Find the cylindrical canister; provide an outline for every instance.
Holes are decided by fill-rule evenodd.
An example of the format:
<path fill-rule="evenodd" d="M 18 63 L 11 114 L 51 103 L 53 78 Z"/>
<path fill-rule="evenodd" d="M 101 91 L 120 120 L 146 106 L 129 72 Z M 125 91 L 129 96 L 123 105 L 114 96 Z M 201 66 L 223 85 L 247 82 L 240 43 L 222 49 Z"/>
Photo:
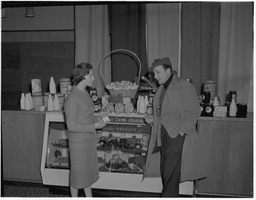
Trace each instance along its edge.
<path fill-rule="evenodd" d="M 59 102 L 60 110 L 62 110 L 64 105 L 64 103 L 65 95 L 61 93 L 56 94 L 58 95 Z"/>
<path fill-rule="evenodd" d="M 60 81 L 60 93 L 65 95 L 66 93 L 67 95 L 67 88 L 70 84 L 71 86 L 71 82 L 70 78 L 61 78 Z"/>
<path fill-rule="evenodd" d="M 40 94 L 33 94 L 32 98 L 33 100 L 34 109 L 38 111 L 40 111 L 40 107 L 44 105 L 44 100 L 42 95 Z"/>
<path fill-rule="evenodd" d="M 214 81 L 208 80 L 209 81 L 205 81 L 203 87 L 203 92 L 208 91 L 210 92 L 211 96 L 210 98 L 214 98 L 216 96 L 215 91 L 216 93 L 216 83 Z"/>

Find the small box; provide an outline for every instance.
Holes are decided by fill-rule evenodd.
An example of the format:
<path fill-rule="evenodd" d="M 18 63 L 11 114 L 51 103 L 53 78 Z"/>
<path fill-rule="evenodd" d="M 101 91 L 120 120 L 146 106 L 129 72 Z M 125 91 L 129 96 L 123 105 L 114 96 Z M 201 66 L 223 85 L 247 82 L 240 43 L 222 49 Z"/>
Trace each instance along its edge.
<path fill-rule="evenodd" d="M 126 104 L 124 105 L 129 104 L 131 103 L 131 98 L 129 97 L 123 97 L 123 104 Z"/>
<path fill-rule="evenodd" d="M 214 111 L 220 112 L 218 111 L 223 112 L 227 112 L 227 106 L 215 106 Z"/>
<path fill-rule="evenodd" d="M 227 117 L 227 112 L 225 111 L 214 111 L 213 114 L 214 117 Z"/>
<path fill-rule="evenodd" d="M 42 94 L 41 83 L 41 79 L 31 79 L 32 93 L 32 95 L 37 94 Z"/>

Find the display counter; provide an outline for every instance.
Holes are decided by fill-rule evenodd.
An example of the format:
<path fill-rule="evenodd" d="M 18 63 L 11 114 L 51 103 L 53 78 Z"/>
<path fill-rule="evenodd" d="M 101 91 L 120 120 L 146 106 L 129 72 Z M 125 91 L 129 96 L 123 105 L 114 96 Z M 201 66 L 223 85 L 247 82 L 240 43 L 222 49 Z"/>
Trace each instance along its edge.
<path fill-rule="evenodd" d="M 150 128 L 145 122 L 144 117 L 146 116 L 139 114 L 133 114 L 127 115 L 123 114 L 109 114 L 110 122 L 102 129 L 97 131 L 98 144 L 97 145 L 97 152 L 99 163 L 100 177 L 98 181 L 92 185 L 92 188 L 132 191 L 158 193 L 161 193 L 162 187 L 161 178 L 148 178 L 142 179 L 147 152 L 148 143 L 150 138 Z M 66 145 L 67 135 L 67 131 L 65 125 L 65 118 L 62 112 L 46 112 L 44 138 L 41 165 L 41 169 L 43 184 L 48 185 L 69 186 L 69 169 L 67 143 Z M 193 194 L 193 182 L 185 182 L 180 185 L 180 194 L 191 195 Z M 61 128 L 61 124 L 58 123 L 63 123 Z"/>

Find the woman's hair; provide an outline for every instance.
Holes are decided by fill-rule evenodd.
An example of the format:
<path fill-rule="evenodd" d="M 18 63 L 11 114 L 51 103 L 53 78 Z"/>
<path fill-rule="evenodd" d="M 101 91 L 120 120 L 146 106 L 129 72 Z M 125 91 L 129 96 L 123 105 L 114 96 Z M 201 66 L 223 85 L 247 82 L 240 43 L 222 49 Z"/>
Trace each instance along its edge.
<path fill-rule="evenodd" d="M 78 85 L 84 78 L 84 76 L 89 74 L 93 67 L 90 63 L 81 63 L 77 65 L 76 65 L 73 71 L 73 79 L 72 81 L 74 85 Z"/>

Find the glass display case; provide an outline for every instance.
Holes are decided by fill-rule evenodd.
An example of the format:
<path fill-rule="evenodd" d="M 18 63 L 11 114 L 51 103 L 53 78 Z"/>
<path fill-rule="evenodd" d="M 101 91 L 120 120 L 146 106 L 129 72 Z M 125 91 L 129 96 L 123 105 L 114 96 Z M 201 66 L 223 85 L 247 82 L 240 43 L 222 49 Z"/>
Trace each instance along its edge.
<path fill-rule="evenodd" d="M 110 121 L 108 123 L 103 129 L 97 130 L 97 153 L 99 164 L 100 177 L 98 181 L 92 185 L 92 188 L 135 191 L 159 193 L 162 189 L 161 177 L 153 178 L 148 178 L 142 179 L 150 137 L 150 132 L 151 128 L 145 122 L 144 117 L 146 116 L 140 114 L 120 115 L 110 114 L 109 117 Z M 68 133 L 63 112 L 59 111 L 57 112 L 46 112 L 44 138 L 41 163 L 41 171 L 43 184 L 48 185 L 69 186 L 69 158 L 68 137 Z M 193 184 L 185 185 L 183 193 L 188 194 L 193 193 Z M 100 118 L 100 114 L 94 116 Z"/>

